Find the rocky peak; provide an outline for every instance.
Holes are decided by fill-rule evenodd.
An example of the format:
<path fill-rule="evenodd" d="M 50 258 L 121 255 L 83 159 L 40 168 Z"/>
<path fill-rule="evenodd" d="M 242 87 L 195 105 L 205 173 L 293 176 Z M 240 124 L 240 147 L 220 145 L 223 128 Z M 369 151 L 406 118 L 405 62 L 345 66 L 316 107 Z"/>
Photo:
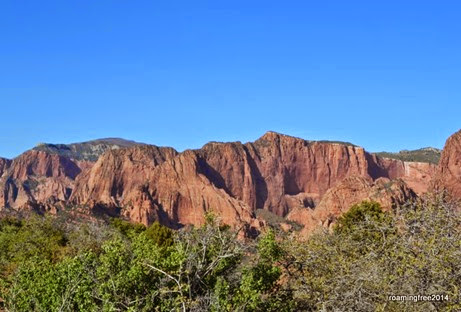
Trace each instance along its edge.
<path fill-rule="evenodd" d="M 263 140 L 267 140 L 272 141 L 270 140 L 278 139 L 281 137 L 289 137 L 293 138 L 295 137 L 291 136 L 276 132 L 277 131 L 268 131 L 262 135 L 259 139 Z"/>
<path fill-rule="evenodd" d="M 286 145 L 298 143 L 296 144 L 307 144 L 311 141 L 304 140 L 304 139 L 279 133 L 274 131 L 268 131 L 262 136 L 253 143 L 255 146 L 262 147 L 266 147 L 272 145 L 277 145 L 284 144 Z"/>
<path fill-rule="evenodd" d="M 130 148 L 106 152 L 89 171 L 78 177 L 76 187 L 71 199 L 73 203 L 87 205 L 91 210 L 102 206 L 108 209 L 121 209 L 119 214 L 131 220 L 148 224 L 156 220 L 175 228 L 187 224 L 203 224 L 206 212 L 213 211 L 222 218 L 224 222 L 233 225 L 249 224 L 251 220 L 251 212 L 245 204 L 229 195 L 226 191 L 212 183 L 204 173 L 206 169 L 200 167 L 204 162 L 204 155 L 212 152 L 186 150 L 179 154 L 172 149 L 152 146 L 138 146 Z"/>

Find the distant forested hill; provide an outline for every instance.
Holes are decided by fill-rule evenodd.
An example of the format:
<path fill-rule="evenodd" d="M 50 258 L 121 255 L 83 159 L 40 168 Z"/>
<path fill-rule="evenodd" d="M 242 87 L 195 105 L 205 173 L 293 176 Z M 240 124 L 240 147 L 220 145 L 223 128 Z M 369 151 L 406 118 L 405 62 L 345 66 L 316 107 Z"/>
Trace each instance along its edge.
<path fill-rule="evenodd" d="M 374 153 L 379 156 L 387 158 L 396 159 L 404 161 L 417 162 L 423 162 L 437 164 L 439 161 L 442 152 L 440 149 L 429 147 L 425 148 L 414 150 L 403 150 L 397 153 L 384 152 Z"/>

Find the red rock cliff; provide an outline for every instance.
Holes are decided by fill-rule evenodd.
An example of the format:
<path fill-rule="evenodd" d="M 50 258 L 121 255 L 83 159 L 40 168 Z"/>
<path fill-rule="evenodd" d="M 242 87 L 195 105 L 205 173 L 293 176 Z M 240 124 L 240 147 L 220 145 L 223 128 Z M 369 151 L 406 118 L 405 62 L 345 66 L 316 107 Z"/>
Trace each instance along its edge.
<path fill-rule="evenodd" d="M 102 206 L 121 209 L 120 213 L 134 221 L 148 223 L 157 220 L 174 227 L 186 224 L 201 224 L 206 212 L 212 211 L 222 217 L 225 222 L 234 225 L 251 222 L 255 209 L 267 209 L 283 217 L 294 209 L 314 208 L 327 192 L 349 177 L 371 181 L 381 178 L 401 178 L 415 185 L 418 191 L 424 189 L 427 179 L 432 174 L 430 165 L 380 158 L 368 153 L 362 148 L 349 144 L 322 142 L 312 142 L 272 132 L 268 132 L 255 142 L 243 144 L 239 142 L 227 143 L 212 142 L 197 150 L 191 150 L 178 154 L 173 149 L 144 146 L 106 152 L 90 170 L 85 171 L 79 176 L 71 199 L 72 203 L 94 207 Z M 365 191 L 350 198 L 368 197 Z M 349 197 L 344 190 L 344 198 Z"/>
<path fill-rule="evenodd" d="M 416 198 L 416 194 L 400 179 L 394 180 L 390 180 L 386 178 L 380 178 L 375 181 L 361 177 L 353 176 L 345 179 L 339 184 L 327 191 L 321 201 L 315 209 L 301 208 L 293 209 L 287 217 L 288 220 L 291 220 L 303 225 L 302 234 L 307 235 L 320 226 L 328 227 L 332 225 L 340 215 L 348 211 L 351 206 L 359 203 L 365 200 L 375 201 L 381 204 L 384 210 L 389 210 L 393 208 L 397 205 L 402 204 L 411 199 Z"/>
<path fill-rule="evenodd" d="M 130 148 L 113 150 L 106 151 L 91 168 L 83 172 L 76 180 L 76 186 L 70 201 L 85 204 L 90 201 L 96 201 L 108 205 L 118 206 L 130 191 L 146 184 L 153 179 L 153 171 L 158 165 L 162 164 L 165 160 L 172 158 L 178 154 L 174 149 L 145 145 L 141 145 Z"/>
<path fill-rule="evenodd" d="M 19 208 L 30 205 L 37 205 L 44 204 L 50 201 L 54 202 L 58 200 L 63 201 L 67 200 L 71 191 L 75 177 L 82 171 L 77 163 L 65 157 L 40 151 L 30 150 L 11 161 L 8 168 L 0 179 L 0 189 L 3 190 L 0 194 L 0 202 L 2 207 Z"/>
<path fill-rule="evenodd" d="M 400 178 L 411 188 L 417 193 L 420 194 L 425 193 L 428 189 L 431 183 L 432 178 L 436 175 L 437 165 L 429 163 L 417 162 L 409 162 L 386 158 L 381 158 L 373 155 L 373 161 L 382 172 L 381 176 L 391 179 L 396 179 Z"/>
<path fill-rule="evenodd" d="M 230 196 L 223 190 L 212 184 L 207 177 L 200 173 L 200 161 L 194 151 L 187 151 L 179 155 L 172 148 L 160 148 L 153 146 L 143 146 L 105 153 L 91 169 L 80 176 L 77 180 L 77 185 L 71 199 L 74 203 L 90 205 L 94 207 L 101 203 L 107 207 L 123 207 L 121 214 L 135 221 L 148 224 L 156 220 L 173 227 L 188 224 L 199 224 L 203 223 L 206 212 L 213 212 L 220 216 L 224 222 L 234 225 L 251 222 L 251 215 L 245 204 Z"/>
<path fill-rule="evenodd" d="M 106 213 L 125 216 L 131 220 L 148 224 L 156 220 L 173 227 L 189 224 L 202 224 L 206 212 L 212 212 L 221 217 L 223 221 L 234 226 L 248 225 L 255 222 L 255 209 L 266 209 L 280 216 L 288 216 L 297 220 L 306 213 L 318 222 L 325 222 L 325 215 L 339 213 L 353 202 L 372 197 L 369 192 L 376 191 L 383 185 L 389 185 L 381 179 L 403 179 L 394 185 L 400 185 L 403 196 L 395 195 L 380 198 L 383 203 L 388 204 L 384 198 L 408 198 L 405 182 L 418 193 L 424 192 L 435 169 L 433 165 L 422 163 L 412 163 L 377 157 L 352 144 L 309 141 L 272 132 L 268 132 L 256 141 L 244 144 L 239 142 L 227 143 L 212 142 L 197 150 L 189 150 L 179 154 L 172 148 L 144 145 L 136 145 L 118 149 L 107 149 L 95 163 L 88 161 L 78 161 L 51 152 L 34 150 L 25 153 L 10 163 L 5 162 L 3 176 L 0 180 L 0 205 L 16 208 L 30 203 L 47 204 L 58 202 L 69 202 L 97 213 Z M 315 215 L 308 211 L 316 211 Z"/>
<path fill-rule="evenodd" d="M 461 130 L 454 134 L 447 140 L 444 148 L 442 154 L 433 183 L 436 189 L 445 189 L 453 196 L 458 199 L 461 199 Z"/>
<path fill-rule="evenodd" d="M 358 176 L 370 179 L 376 179 L 383 177 L 394 179 L 401 178 L 419 193 L 426 191 L 428 184 L 435 171 L 435 166 L 431 164 L 405 162 L 397 160 L 385 159 L 367 153 L 363 148 L 347 144 L 323 142 L 313 142 L 272 132 L 269 132 L 253 143 L 242 144 L 238 142 L 232 143 L 210 143 L 204 146 L 198 153 L 203 160 L 201 164 L 201 170 L 215 185 L 225 190 L 232 196 L 242 201 L 254 210 L 259 208 L 269 210 L 281 216 L 286 215 L 291 209 L 300 205 L 307 207 L 319 201 L 325 192 L 349 176 Z"/>
<path fill-rule="evenodd" d="M 0 159 L 0 178 L 4 173 L 9 167 L 11 162 L 9 159 L 1 158 Z"/>

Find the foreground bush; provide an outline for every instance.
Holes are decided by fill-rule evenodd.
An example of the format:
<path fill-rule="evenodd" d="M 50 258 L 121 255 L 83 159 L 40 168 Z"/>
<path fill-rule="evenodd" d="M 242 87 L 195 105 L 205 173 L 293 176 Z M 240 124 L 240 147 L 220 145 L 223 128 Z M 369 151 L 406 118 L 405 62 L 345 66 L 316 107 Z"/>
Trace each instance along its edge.
<path fill-rule="evenodd" d="M 460 311 L 461 259 L 461 219 L 454 206 L 443 201 L 442 197 L 433 197 L 403 206 L 393 213 L 383 212 L 377 203 L 365 202 L 352 208 L 340 218 L 332 233 L 317 233 L 305 244 L 293 244 L 292 251 L 295 259 L 293 267 L 297 270 L 291 283 L 296 290 L 296 299 L 303 310 L 312 311 Z M 392 295 L 441 295 L 438 301 L 393 301 L 388 299 Z"/>

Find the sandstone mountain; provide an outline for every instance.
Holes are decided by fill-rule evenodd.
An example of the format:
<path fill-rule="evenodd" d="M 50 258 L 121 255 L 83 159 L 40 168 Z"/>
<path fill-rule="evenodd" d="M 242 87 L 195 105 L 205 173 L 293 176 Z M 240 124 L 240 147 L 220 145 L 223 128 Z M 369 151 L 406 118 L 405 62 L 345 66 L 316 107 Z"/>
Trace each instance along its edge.
<path fill-rule="evenodd" d="M 104 139 L 67 145 L 40 144 L 35 148 L 24 153 L 12 160 L 0 159 L 0 207 L 16 209 L 30 208 L 38 210 L 51 209 L 55 210 L 54 204 L 67 201 L 72 193 L 76 177 L 83 171 L 90 168 L 93 164 L 92 159 L 97 158 L 106 151 L 135 145 L 135 142 L 115 139 Z"/>
<path fill-rule="evenodd" d="M 461 130 L 449 137 L 446 142 L 437 170 L 433 185 L 437 189 L 444 189 L 452 196 L 457 199 L 461 199 Z"/>
<path fill-rule="evenodd" d="M 265 222 L 256 219 L 255 210 L 262 209 L 305 225 L 305 231 L 320 224 L 327 226 L 335 218 L 352 204 L 365 199 L 377 200 L 390 210 L 392 205 L 425 192 L 437 170 L 436 165 L 426 162 L 413 162 L 381 157 L 349 143 L 320 141 L 309 141 L 273 132 L 268 132 L 256 141 L 243 144 L 239 142 L 224 143 L 211 142 L 196 150 L 189 150 L 179 153 L 172 148 L 141 144 L 114 139 L 98 140 L 84 143 L 65 145 L 42 144 L 12 160 L 0 160 L 0 207 L 17 210 L 33 208 L 42 212 L 48 210 L 56 213 L 65 206 L 77 208 L 87 213 L 120 216 L 136 222 L 148 224 L 156 220 L 175 229 L 185 225 L 203 223 L 207 212 L 212 212 L 222 218 L 223 222 L 238 227 L 257 228 Z"/>

